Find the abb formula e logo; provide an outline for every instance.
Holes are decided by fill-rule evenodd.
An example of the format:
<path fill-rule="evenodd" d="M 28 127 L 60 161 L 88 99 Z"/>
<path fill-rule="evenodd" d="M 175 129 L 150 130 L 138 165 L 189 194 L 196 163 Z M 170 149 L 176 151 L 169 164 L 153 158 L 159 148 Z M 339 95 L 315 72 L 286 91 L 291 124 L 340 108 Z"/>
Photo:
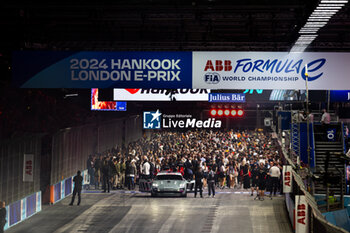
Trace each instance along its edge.
<path fill-rule="evenodd" d="M 266 81 L 270 81 L 276 79 L 276 78 L 281 81 L 295 81 L 301 78 L 306 80 L 306 75 L 308 75 L 308 81 L 313 81 L 321 77 L 324 73 L 319 71 L 324 65 L 326 62 L 326 58 L 316 59 L 307 63 L 302 59 L 293 59 L 292 57 L 287 59 L 255 59 L 247 57 L 239 60 L 207 60 L 204 69 L 206 73 L 204 77 L 205 82 L 209 84 L 215 84 L 220 82 L 220 76 L 217 72 L 226 72 L 227 75 L 239 75 L 239 77 L 222 76 L 222 81 L 261 81 L 259 76 L 266 74 L 270 75 L 272 78 L 266 78 Z M 292 79 L 286 76 L 288 75 L 294 75 Z M 252 75 L 259 77 L 258 79 Z M 308 66 L 308 69 L 304 66 Z M 301 77 L 296 76 L 297 74 Z"/>

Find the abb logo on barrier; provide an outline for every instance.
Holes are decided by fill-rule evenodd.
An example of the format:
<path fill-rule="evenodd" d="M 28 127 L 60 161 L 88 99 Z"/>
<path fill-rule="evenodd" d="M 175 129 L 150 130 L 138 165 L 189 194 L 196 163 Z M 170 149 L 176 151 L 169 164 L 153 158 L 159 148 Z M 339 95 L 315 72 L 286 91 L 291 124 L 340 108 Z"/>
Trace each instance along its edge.
<path fill-rule="evenodd" d="M 291 185 L 291 173 L 288 171 L 284 173 L 284 183 L 285 185 L 290 187 Z"/>
<path fill-rule="evenodd" d="M 295 227 L 295 232 L 298 233 L 308 233 L 309 231 L 309 222 L 308 205 L 306 200 L 305 195 L 295 195 L 295 217 L 294 221 Z"/>
<path fill-rule="evenodd" d="M 301 204 L 297 206 L 297 222 L 301 224 L 306 225 L 305 219 L 306 217 L 306 206 L 305 204 Z"/>
<path fill-rule="evenodd" d="M 32 160 L 29 160 L 24 163 L 26 163 L 25 168 L 25 173 L 28 175 L 32 175 L 33 168 L 32 164 L 33 164 Z"/>
<path fill-rule="evenodd" d="M 283 192 L 286 193 L 291 193 L 292 191 L 292 185 L 293 187 L 292 178 L 292 167 L 289 165 L 284 165 L 283 168 L 283 173 L 282 171 L 283 177 Z"/>

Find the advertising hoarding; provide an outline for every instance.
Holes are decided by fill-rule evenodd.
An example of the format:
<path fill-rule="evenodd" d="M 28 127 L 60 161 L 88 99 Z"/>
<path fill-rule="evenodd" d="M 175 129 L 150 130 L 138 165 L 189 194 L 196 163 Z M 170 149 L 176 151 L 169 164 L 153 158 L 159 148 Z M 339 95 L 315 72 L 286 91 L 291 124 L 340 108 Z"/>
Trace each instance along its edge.
<path fill-rule="evenodd" d="M 158 88 L 175 89 L 179 88 L 196 89 L 263 89 L 268 90 L 277 89 L 300 90 L 306 89 L 305 80 L 308 79 L 308 90 L 342 90 L 350 89 L 350 82 L 348 81 L 350 53 L 322 53 L 310 52 L 298 53 L 276 52 L 162 52 L 129 51 L 125 52 L 96 52 L 86 51 L 76 52 L 18 51 L 13 53 L 12 69 L 14 86 L 25 88 Z"/>
<path fill-rule="evenodd" d="M 350 59 L 350 53 L 298 53 L 276 52 L 193 52 L 193 87 L 198 88 L 221 89 L 298 89 L 305 89 L 306 69 L 308 72 L 308 88 L 311 90 L 343 90 L 345 86 L 350 85 L 348 75 L 350 72 L 350 66 L 347 64 Z"/>

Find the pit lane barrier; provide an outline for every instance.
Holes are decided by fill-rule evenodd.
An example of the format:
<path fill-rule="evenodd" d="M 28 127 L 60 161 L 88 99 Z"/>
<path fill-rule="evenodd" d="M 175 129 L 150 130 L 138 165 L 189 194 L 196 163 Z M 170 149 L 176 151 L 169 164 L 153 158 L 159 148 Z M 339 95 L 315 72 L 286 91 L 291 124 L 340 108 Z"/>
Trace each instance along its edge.
<path fill-rule="evenodd" d="M 290 165 L 292 168 L 291 180 L 292 184 L 292 189 L 291 193 L 285 193 L 285 201 L 288 214 L 292 227 L 293 231 L 297 233 L 341 233 L 345 233 L 350 232 L 339 226 L 336 226 L 344 224 L 344 228 L 349 222 L 349 218 L 344 222 L 340 223 L 340 221 L 337 222 L 334 216 L 337 215 L 343 215 L 345 210 L 341 213 L 330 213 L 330 212 L 322 214 L 318 207 L 316 198 L 308 192 L 304 182 L 300 175 L 296 171 L 296 166 L 290 158 L 288 152 L 282 145 L 280 140 L 278 140 L 281 147 L 282 153 L 284 157 L 285 162 L 284 164 Z M 300 202 L 300 197 L 302 195 L 303 203 Z M 332 219 L 333 217 L 333 221 L 328 221 Z M 298 203 L 295 201 L 298 200 Z"/>
<path fill-rule="evenodd" d="M 4 227 L 4 230 L 6 230 L 29 218 L 42 210 L 41 201 L 41 191 L 37 192 L 32 194 L 20 200 L 13 202 L 6 206 L 6 223 Z"/>
<path fill-rule="evenodd" d="M 74 174 L 74 175 L 63 180 L 55 184 L 50 186 L 50 204 L 54 204 L 58 202 L 68 196 L 71 195 L 74 188 L 74 184 L 73 179 L 76 174 Z M 88 170 L 84 170 L 80 172 L 83 178 L 83 187 L 91 182 L 90 181 L 90 177 L 88 173 Z"/>

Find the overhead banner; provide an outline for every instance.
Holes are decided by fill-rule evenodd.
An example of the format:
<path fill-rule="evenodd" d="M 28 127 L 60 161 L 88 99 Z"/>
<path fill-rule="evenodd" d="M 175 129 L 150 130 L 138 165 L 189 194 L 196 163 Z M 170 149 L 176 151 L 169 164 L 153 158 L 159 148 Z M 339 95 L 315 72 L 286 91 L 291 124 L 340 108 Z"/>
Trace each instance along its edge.
<path fill-rule="evenodd" d="M 308 233 L 309 226 L 309 222 L 308 205 L 307 203 L 304 195 L 295 195 L 295 217 L 296 215 L 295 224 L 295 232 L 298 233 Z"/>
<path fill-rule="evenodd" d="M 276 52 L 193 52 L 193 88 L 223 89 L 306 89 L 305 83 L 306 77 L 306 64 L 308 68 L 308 88 L 316 90 L 343 90 L 350 85 L 349 79 L 350 69 L 348 62 L 350 59 L 350 53 L 298 53 Z"/>
<path fill-rule="evenodd" d="M 291 193 L 292 191 L 292 184 L 293 186 L 292 177 L 292 167 L 289 165 L 284 165 L 283 168 L 283 193 Z"/>
<path fill-rule="evenodd" d="M 156 88 L 175 89 L 179 88 L 198 89 L 276 89 L 302 90 L 306 89 L 305 80 L 308 73 L 308 90 L 342 90 L 350 89 L 349 75 L 350 69 L 348 62 L 350 58 L 350 53 L 306 53 L 268 52 L 144 52 L 140 51 L 130 52 L 57 52 L 29 51 L 19 51 L 13 53 L 13 59 L 12 68 L 14 85 L 23 88 Z"/>
<path fill-rule="evenodd" d="M 33 182 L 34 170 L 34 155 L 32 154 L 24 154 L 23 171 L 23 182 Z"/>
<path fill-rule="evenodd" d="M 27 51 L 13 52 L 13 77 L 15 85 L 24 88 L 108 88 L 112 87 L 127 88 L 192 88 L 192 52 L 49 52 Z"/>
<path fill-rule="evenodd" d="M 113 97 L 115 101 L 170 101 L 174 100 L 179 101 L 208 101 L 208 94 L 211 90 L 201 89 L 174 89 L 176 90 L 168 89 L 114 89 Z"/>

